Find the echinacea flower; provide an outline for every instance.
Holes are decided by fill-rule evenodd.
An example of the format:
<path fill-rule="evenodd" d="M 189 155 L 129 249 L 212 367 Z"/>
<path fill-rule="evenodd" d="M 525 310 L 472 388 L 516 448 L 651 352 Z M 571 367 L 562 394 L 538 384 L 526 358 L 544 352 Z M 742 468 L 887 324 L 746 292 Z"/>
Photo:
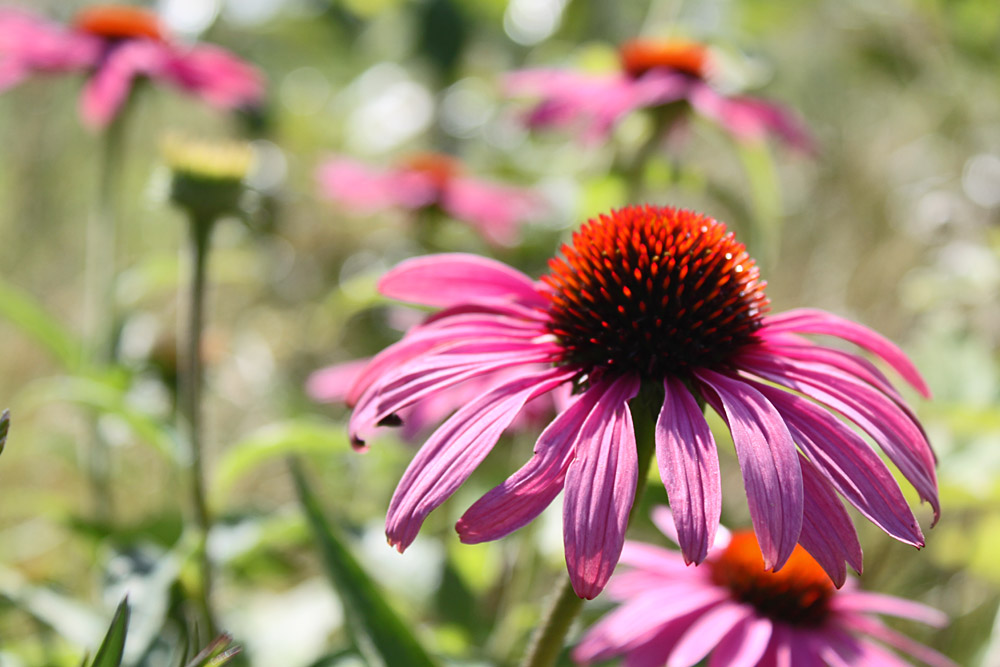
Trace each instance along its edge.
<path fill-rule="evenodd" d="M 859 590 L 852 581 L 839 592 L 815 560 L 801 547 L 796 547 L 781 572 L 766 571 L 754 533 L 747 531 L 730 534 L 721 530 L 703 565 L 690 569 L 677 552 L 641 542 L 627 541 L 620 561 L 630 569 L 615 573 L 608 586 L 608 595 L 620 605 L 589 629 L 572 653 L 578 663 L 598 662 L 622 655 L 629 667 L 692 667 L 708 656 L 708 666 L 779 667 L 834 665 L 902 667 L 910 664 L 884 648 L 878 641 L 934 667 L 955 667 L 954 663 L 941 654 L 887 627 L 876 615 L 894 616 L 942 627 L 947 619 L 940 611 L 902 598 Z M 661 507 L 652 517 L 668 537 L 673 536 L 670 512 Z"/>
<path fill-rule="evenodd" d="M 703 562 L 713 541 L 721 511 L 720 469 L 715 442 L 698 402 L 704 399 L 729 425 L 746 489 L 750 514 L 768 569 L 780 570 L 800 541 L 839 584 L 846 578 L 845 561 L 859 571 L 862 557 L 854 530 L 835 491 L 895 539 L 920 547 L 924 537 L 889 469 L 865 439 L 831 410 L 866 432 L 939 515 L 934 453 L 913 413 L 879 369 L 863 357 L 806 340 L 801 333 L 842 337 L 881 358 L 926 397 L 930 391 L 901 349 L 869 329 L 823 311 L 805 308 L 771 316 L 757 266 L 723 223 L 697 213 L 666 207 L 632 206 L 587 221 L 538 282 L 499 262 L 464 254 L 435 255 L 405 261 L 383 277 L 378 288 L 389 297 L 442 309 L 374 358 L 349 390 L 351 437 L 359 444 L 376 425 L 397 418 L 398 411 L 468 380 L 504 370 L 519 370 L 464 404 L 435 431 L 417 453 L 395 491 L 387 516 L 387 539 L 401 551 L 413 541 L 424 519 L 467 479 L 528 401 L 569 383 L 578 396 L 541 433 L 528 464 L 473 505 L 455 526 L 463 543 L 497 540 L 529 522 L 564 490 L 564 543 L 569 572 L 577 595 L 590 599 L 601 591 L 619 558 L 639 474 L 630 401 L 640 393 L 660 406 L 655 429 L 655 457 L 673 510 L 683 556 L 690 562 Z"/>
<path fill-rule="evenodd" d="M 621 71 L 598 75 L 560 69 L 532 69 L 513 72 L 505 79 L 505 88 L 510 95 L 541 99 L 526 116 L 529 127 L 569 127 L 579 130 L 584 139 L 592 141 L 605 138 L 619 121 L 630 112 L 641 109 L 659 107 L 678 102 L 687 102 L 694 111 L 720 125 L 739 140 L 759 139 L 772 133 L 796 148 L 812 151 L 812 140 L 794 114 L 780 106 L 761 99 L 747 96 L 726 96 L 711 84 L 712 56 L 704 45 L 686 41 L 662 41 L 638 39 L 627 42 L 620 49 Z"/>
<path fill-rule="evenodd" d="M 391 208 L 421 210 L 436 206 L 455 219 L 469 224 L 490 243 L 508 245 L 517 240 L 518 226 L 527 220 L 539 217 L 544 211 L 540 198 L 530 190 L 488 182 L 465 175 L 462 164 L 455 158 L 437 153 L 419 153 L 390 168 L 377 168 L 349 158 L 337 157 L 322 164 L 317 171 L 317 178 L 324 194 L 345 208 L 356 213 L 369 214 Z"/>
<path fill-rule="evenodd" d="M 63 26 L 22 10 L 0 9 L 0 90 L 4 90 L 37 73 L 83 73 L 89 77 L 81 99 L 81 114 L 87 124 L 103 128 L 114 118 L 128 97 L 135 81 L 143 77 L 168 84 L 195 95 L 213 106 L 230 109 L 259 103 L 263 94 L 262 77 L 256 69 L 221 48 L 208 45 L 184 45 L 174 41 L 155 14 L 142 8 L 112 5 L 83 8 L 69 26 Z"/>

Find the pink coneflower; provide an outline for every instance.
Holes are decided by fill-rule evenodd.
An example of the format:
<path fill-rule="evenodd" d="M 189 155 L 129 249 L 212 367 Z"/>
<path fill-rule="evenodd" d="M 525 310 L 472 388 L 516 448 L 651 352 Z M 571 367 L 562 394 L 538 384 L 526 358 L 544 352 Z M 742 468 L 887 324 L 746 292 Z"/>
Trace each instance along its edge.
<path fill-rule="evenodd" d="M 136 7 L 110 5 L 88 7 L 80 12 L 70 26 L 62 26 L 25 11 L 10 9 L 0 10 L 0 91 L 36 73 L 84 72 L 89 78 L 81 99 L 81 113 L 86 123 L 95 127 L 105 127 L 116 115 L 127 98 L 135 81 L 142 77 L 166 83 L 196 95 L 210 104 L 224 109 L 258 104 L 263 94 L 262 77 L 256 69 L 224 50 L 210 45 L 185 46 L 174 42 L 154 13 Z"/>
<path fill-rule="evenodd" d="M 934 455 L 916 418 L 883 374 L 863 357 L 811 342 L 799 334 L 826 334 L 853 342 L 882 358 L 925 396 L 930 392 L 912 364 L 896 346 L 871 330 L 820 310 L 802 309 L 765 317 L 768 301 L 755 263 L 722 223 L 691 211 L 649 206 L 625 208 L 586 222 L 539 283 L 503 264 L 467 254 L 437 255 L 405 261 L 382 278 L 379 289 L 389 297 L 443 309 L 377 356 L 352 386 L 348 400 L 356 405 L 349 427 L 356 442 L 410 405 L 467 380 L 503 370 L 525 369 L 461 406 L 423 445 L 404 475 L 392 499 L 387 518 L 388 540 L 402 551 L 413 541 L 424 518 L 462 484 L 529 400 L 570 383 L 578 396 L 542 431 L 528 464 L 473 505 L 456 524 L 462 541 L 472 543 L 500 538 L 528 523 L 564 489 L 564 541 L 570 577 L 579 596 L 591 599 L 601 591 L 619 557 L 639 474 L 630 402 L 640 391 L 660 408 L 655 431 L 656 458 L 674 514 L 683 555 L 690 562 L 704 561 L 719 523 L 721 492 L 716 445 L 698 402 L 702 398 L 728 423 L 745 483 L 750 513 L 768 569 L 779 570 L 800 541 L 839 584 L 846 578 L 845 561 L 859 571 L 862 557 L 854 529 L 834 490 L 894 538 L 919 547 L 925 541 L 889 469 L 868 443 L 829 408 L 867 432 L 938 514 Z"/>
<path fill-rule="evenodd" d="M 888 628 L 874 615 L 881 614 L 914 620 L 935 626 L 945 625 L 947 618 L 935 609 L 900 598 L 857 590 L 853 582 L 838 592 L 820 566 L 801 546 L 795 548 L 781 572 L 766 571 L 754 533 L 747 531 L 720 535 L 702 566 L 688 569 L 679 553 L 648 544 L 627 541 L 620 560 L 631 569 L 613 575 L 607 592 L 620 605 L 589 630 L 572 653 L 578 663 L 598 662 L 622 655 L 629 667 L 691 667 L 708 656 L 708 666 L 778 667 L 836 665 L 903 667 L 908 664 L 873 640 L 892 646 L 906 655 L 936 667 L 955 667 L 954 663 L 937 652 Z M 662 508 L 653 518 L 669 537 L 672 533 L 669 512 Z"/>
<path fill-rule="evenodd" d="M 739 140 L 758 139 L 772 133 L 795 147 L 809 151 L 813 148 L 812 141 L 800 122 L 790 111 L 767 101 L 747 96 L 728 96 L 716 90 L 709 81 L 713 65 L 710 51 L 703 45 L 686 41 L 632 40 L 620 48 L 621 71 L 603 75 L 591 75 L 569 70 L 537 69 L 514 72 L 506 78 L 506 89 L 510 95 L 541 98 L 525 119 L 530 127 L 575 127 L 587 141 L 605 138 L 614 126 L 629 112 L 685 101 L 699 114 L 719 124 Z"/>
<path fill-rule="evenodd" d="M 454 157 L 433 153 L 421 153 L 412 156 L 393 167 L 385 169 L 375 168 L 352 159 L 337 157 L 318 167 L 317 178 L 325 195 L 351 211 L 366 214 L 392 208 L 420 210 L 436 206 L 455 219 L 469 224 L 491 243 L 508 245 L 517 240 L 519 224 L 542 215 L 544 207 L 538 195 L 526 189 L 496 184 L 466 176 L 462 164 Z"/>

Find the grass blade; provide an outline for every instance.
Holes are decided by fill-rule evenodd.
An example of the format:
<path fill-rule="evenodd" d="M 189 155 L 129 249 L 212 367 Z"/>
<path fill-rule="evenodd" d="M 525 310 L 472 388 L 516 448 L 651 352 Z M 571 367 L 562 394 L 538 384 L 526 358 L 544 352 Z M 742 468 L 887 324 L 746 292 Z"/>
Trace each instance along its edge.
<path fill-rule="evenodd" d="M 130 613 L 126 596 L 122 601 L 117 609 L 108 630 L 92 664 L 92 667 L 119 667 L 122 663 Z"/>
<path fill-rule="evenodd" d="M 332 525 L 327 522 L 306 481 L 300 466 L 293 458 L 289 464 L 299 498 L 315 538 L 319 545 L 327 573 L 344 606 L 348 626 L 359 649 L 370 664 L 383 664 L 388 666 L 405 665 L 409 667 L 430 667 L 435 664 L 404 623 L 396 614 L 354 557 L 350 553 Z"/>

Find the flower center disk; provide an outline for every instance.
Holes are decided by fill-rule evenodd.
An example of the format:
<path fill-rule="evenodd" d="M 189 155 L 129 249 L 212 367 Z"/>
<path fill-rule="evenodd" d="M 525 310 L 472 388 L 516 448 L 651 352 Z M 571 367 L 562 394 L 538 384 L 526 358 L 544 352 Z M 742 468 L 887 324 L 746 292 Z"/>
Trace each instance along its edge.
<path fill-rule="evenodd" d="M 75 27 L 79 30 L 111 40 L 118 40 L 143 38 L 161 41 L 165 39 L 165 33 L 156 13 L 137 7 L 109 5 L 99 5 L 85 8 L 78 13 L 74 21 Z"/>
<path fill-rule="evenodd" d="M 564 349 L 562 362 L 579 366 L 582 372 L 636 373 L 646 379 L 661 379 L 669 375 L 682 375 L 696 367 L 717 367 L 753 338 L 768 303 L 757 266 L 723 223 L 694 212 L 666 207 L 632 206 L 589 220 L 561 250 L 563 256 L 550 260 L 550 273 L 541 278 L 549 287 L 549 328 Z"/>
<path fill-rule="evenodd" d="M 677 40 L 667 41 L 636 39 L 624 43 L 620 48 L 620 56 L 623 70 L 631 77 L 639 77 L 651 70 L 661 68 L 680 72 L 701 79 L 705 79 L 710 62 L 709 52 L 704 46 L 695 42 Z"/>
<path fill-rule="evenodd" d="M 724 551 L 709 561 L 712 580 L 718 585 L 728 587 L 737 600 L 754 606 L 759 613 L 774 620 L 794 625 L 816 627 L 824 623 L 829 609 L 829 601 L 834 592 L 833 583 L 815 560 L 798 544 L 786 564 L 777 573 L 765 570 L 758 542 L 751 531 L 735 533 Z"/>

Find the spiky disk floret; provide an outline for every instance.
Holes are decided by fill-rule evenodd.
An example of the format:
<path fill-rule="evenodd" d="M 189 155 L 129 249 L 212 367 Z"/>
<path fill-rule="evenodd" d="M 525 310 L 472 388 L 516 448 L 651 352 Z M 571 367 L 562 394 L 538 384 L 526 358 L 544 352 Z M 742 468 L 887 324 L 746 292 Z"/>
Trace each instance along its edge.
<path fill-rule="evenodd" d="M 632 372 L 653 380 L 685 373 L 693 367 L 717 367 L 752 338 L 768 305 L 759 271 L 745 249 L 720 222 L 697 213 L 669 207 L 632 206 L 589 220 L 561 250 L 563 256 L 549 260 L 551 272 L 542 278 L 548 288 L 550 328 L 565 350 L 563 362 L 580 366 L 584 372 Z"/>

